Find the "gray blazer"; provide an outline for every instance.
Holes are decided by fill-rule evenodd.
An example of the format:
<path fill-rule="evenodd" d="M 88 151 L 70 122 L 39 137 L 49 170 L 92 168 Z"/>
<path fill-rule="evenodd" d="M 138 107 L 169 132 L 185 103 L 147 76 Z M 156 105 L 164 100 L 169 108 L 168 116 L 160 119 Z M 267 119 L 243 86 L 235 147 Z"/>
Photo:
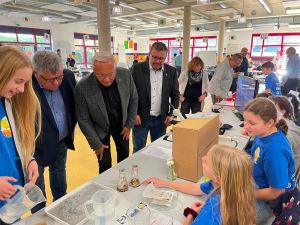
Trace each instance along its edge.
<path fill-rule="evenodd" d="M 98 149 L 102 144 L 103 138 L 109 133 L 109 121 L 104 100 L 96 76 L 92 73 L 78 82 L 75 89 L 75 107 L 79 125 L 89 144 L 92 149 Z M 123 127 L 132 128 L 135 122 L 135 118 L 137 114 L 138 97 L 135 85 L 131 75 L 127 69 L 117 67 L 116 72 L 116 79 L 122 107 Z"/>

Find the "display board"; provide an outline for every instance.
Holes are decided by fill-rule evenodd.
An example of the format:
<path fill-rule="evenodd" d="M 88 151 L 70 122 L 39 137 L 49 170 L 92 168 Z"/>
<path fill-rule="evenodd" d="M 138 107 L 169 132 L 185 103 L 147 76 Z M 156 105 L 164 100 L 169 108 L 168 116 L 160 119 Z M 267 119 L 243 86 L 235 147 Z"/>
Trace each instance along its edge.
<path fill-rule="evenodd" d="M 196 51 L 195 56 L 199 56 L 203 61 L 206 67 L 207 66 L 215 66 L 216 64 L 216 53 L 217 55 L 216 51 L 199 51 L 201 52 L 197 52 Z"/>

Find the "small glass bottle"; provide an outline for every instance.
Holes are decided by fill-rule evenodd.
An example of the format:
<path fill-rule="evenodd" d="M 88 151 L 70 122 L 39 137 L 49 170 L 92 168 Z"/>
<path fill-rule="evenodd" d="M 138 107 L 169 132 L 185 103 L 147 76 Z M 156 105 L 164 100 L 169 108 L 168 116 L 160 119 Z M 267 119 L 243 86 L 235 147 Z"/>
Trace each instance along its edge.
<path fill-rule="evenodd" d="M 119 169 L 119 179 L 117 189 L 120 192 L 126 192 L 128 189 L 128 183 L 125 175 L 125 171 L 127 170 L 123 169 Z"/>
<path fill-rule="evenodd" d="M 169 167 L 167 179 L 172 181 L 176 180 L 177 176 L 177 174 L 175 172 L 175 167 L 174 162 L 173 160 L 169 160 L 167 163 L 168 167 Z"/>
<path fill-rule="evenodd" d="M 130 186 L 135 187 L 136 187 L 140 186 L 141 182 L 140 184 L 139 174 L 139 170 L 138 165 L 134 165 L 132 166 L 131 175 Z"/>

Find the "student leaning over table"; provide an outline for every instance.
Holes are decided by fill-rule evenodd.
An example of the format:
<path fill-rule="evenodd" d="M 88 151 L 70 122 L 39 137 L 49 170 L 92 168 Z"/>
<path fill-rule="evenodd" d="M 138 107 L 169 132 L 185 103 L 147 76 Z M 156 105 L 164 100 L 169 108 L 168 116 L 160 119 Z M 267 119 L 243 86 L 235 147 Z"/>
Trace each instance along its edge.
<path fill-rule="evenodd" d="M 295 179 L 294 156 L 290 145 L 285 135 L 289 129 L 284 119 L 277 119 L 277 111 L 273 102 L 268 99 L 259 97 L 253 100 L 245 107 L 243 115 L 244 119 L 244 133 L 255 138 L 251 149 L 251 155 L 253 162 L 253 175 L 257 188 L 254 193 L 256 199 L 257 219 L 258 224 L 262 223 L 271 217 L 268 202 L 276 199 L 285 192 L 294 188 L 295 186 Z"/>
<path fill-rule="evenodd" d="M 190 183 L 176 182 L 161 180 L 158 178 L 151 178 L 145 181 L 145 184 L 153 182 L 154 185 L 158 187 L 170 187 L 187 194 L 196 195 L 208 195 L 208 199 L 204 204 L 199 201 L 192 204 L 191 208 L 186 208 L 184 211 L 185 219 L 183 225 L 222 225 L 251 225 L 255 224 L 255 204 L 253 191 L 252 164 L 250 157 L 244 152 L 230 147 L 219 145 L 215 145 L 208 151 L 207 155 L 202 158 L 203 174 L 211 180 L 200 185 L 196 183 Z"/>
<path fill-rule="evenodd" d="M 0 208 L 6 204 L 6 200 L 12 196 L 17 190 L 14 185 L 23 185 L 28 182 L 35 184 L 38 177 L 38 167 L 36 162 L 32 157 L 35 146 L 36 133 L 39 134 L 41 125 L 41 113 L 39 101 L 33 90 L 31 81 L 32 75 L 32 65 L 28 57 L 22 52 L 16 48 L 7 46 L 1 46 L 0 49 L 0 100 L 0 124 L 1 128 L 0 139 Z M 0 225 L 4 224 L 0 219 Z M 38 118 L 37 123 L 35 122 L 35 118 Z M 37 128 L 38 133 L 34 128 Z"/>

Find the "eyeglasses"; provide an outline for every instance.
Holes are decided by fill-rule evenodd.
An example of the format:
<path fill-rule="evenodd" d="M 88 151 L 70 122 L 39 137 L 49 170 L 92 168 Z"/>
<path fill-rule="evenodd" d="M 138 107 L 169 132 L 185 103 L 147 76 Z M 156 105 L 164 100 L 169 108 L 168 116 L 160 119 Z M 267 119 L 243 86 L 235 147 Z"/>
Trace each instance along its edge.
<path fill-rule="evenodd" d="M 162 61 L 160 62 L 165 61 L 165 57 L 159 57 L 152 55 L 151 54 L 152 59 Z"/>
<path fill-rule="evenodd" d="M 57 76 L 59 77 L 50 78 L 46 78 L 42 75 L 38 75 L 47 83 L 52 83 L 56 80 L 58 82 L 62 81 L 64 76 L 65 75 Z"/>

